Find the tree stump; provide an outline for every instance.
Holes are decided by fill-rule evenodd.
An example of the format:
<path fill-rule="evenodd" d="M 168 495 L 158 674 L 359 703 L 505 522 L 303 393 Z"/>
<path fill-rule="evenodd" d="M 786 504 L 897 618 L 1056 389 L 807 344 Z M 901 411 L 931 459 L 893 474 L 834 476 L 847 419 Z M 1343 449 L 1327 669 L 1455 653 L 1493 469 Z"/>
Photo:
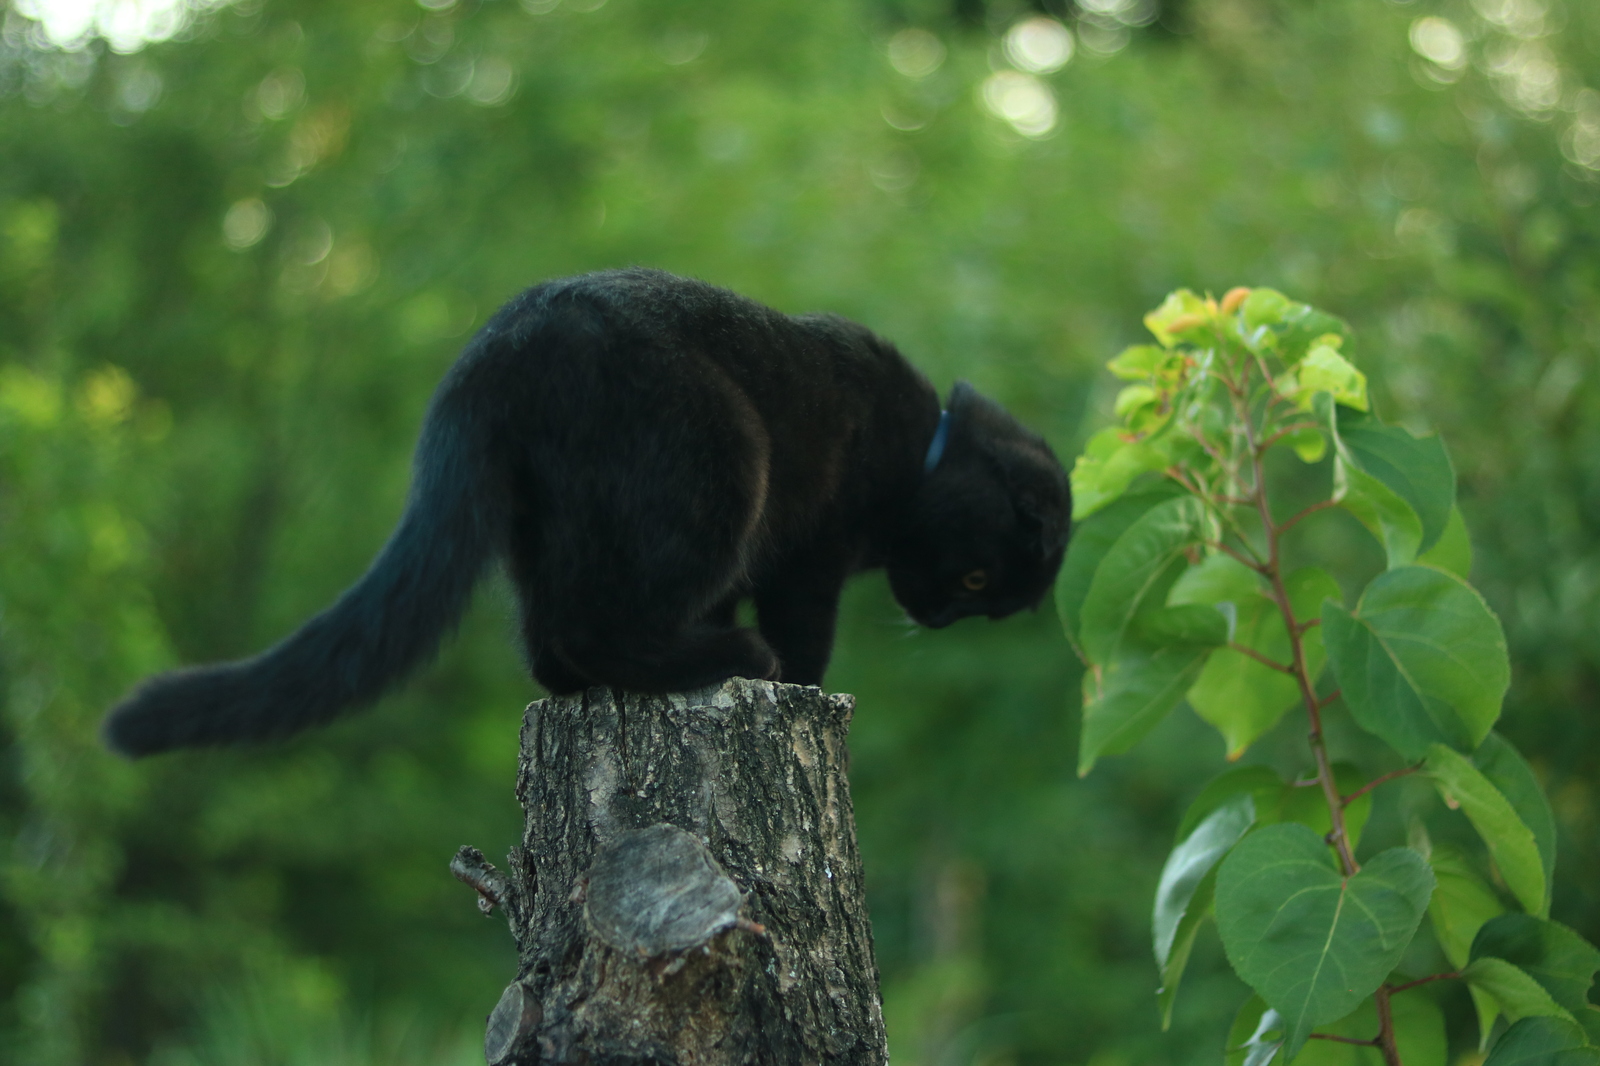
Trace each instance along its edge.
<path fill-rule="evenodd" d="M 489 1019 L 485 1053 L 492 1066 L 553 1063 L 722 1065 L 885 1064 L 887 1053 L 848 784 L 846 738 L 854 698 L 805 687 L 736 679 L 696 693 L 646 696 L 603 689 L 535 702 L 525 712 L 517 793 L 527 815 L 522 845 L 512 852 L 508 878 L 464 848 L 451 868 L 480 891 L 485 906 L 503 902 L 519 952 L 519 973 Z"/>

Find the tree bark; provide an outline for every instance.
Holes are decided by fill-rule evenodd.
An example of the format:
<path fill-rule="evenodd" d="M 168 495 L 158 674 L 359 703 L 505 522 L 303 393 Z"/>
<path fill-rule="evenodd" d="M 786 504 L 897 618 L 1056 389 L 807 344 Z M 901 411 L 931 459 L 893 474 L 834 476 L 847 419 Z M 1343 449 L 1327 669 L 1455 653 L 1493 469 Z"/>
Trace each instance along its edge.
<path fill-rule="evenodd" d="M 804 687 L 738 679 L 687 695 L 645 696 L 605 689 L 533 703 L 525 712 L 517 793 L 526 813 L 525 834 L 505 876 L 464 848 L 451 867 L 480 893 L 484 906 L 503 902 L 519 952 L 519 973 L 490 1017 L 485 1052 L 492 1066 L 555 1063 L 721 1066 L 886 1063 L 887 1053 L 848 784 L 846 736 L 854 698 Z"/>

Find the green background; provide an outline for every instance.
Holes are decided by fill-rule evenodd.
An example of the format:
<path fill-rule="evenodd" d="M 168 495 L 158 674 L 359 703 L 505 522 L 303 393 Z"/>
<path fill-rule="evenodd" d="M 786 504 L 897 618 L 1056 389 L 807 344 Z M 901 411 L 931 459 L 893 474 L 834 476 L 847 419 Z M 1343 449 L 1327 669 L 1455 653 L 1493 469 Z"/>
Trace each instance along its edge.
<path fill-rule="evenodd" d="M 833 309 L 888 335 L 943 388 L 966 377 L 1046 434 L 1066 460 L 1107 418 L 1116 383 L 1101 369 L 1170 288 L 1268 284 L 1345 317 L 1384 417 L 1446 435 L 1477 556 L 1473 577 L 1507 626 L 1515 673 L 1501 730 L 1528 755 L 1551 795 L 1561 831 L 1553 916 L 1600 940 L 1600 384 L 1600 93 L 1600 9 L 1573 0 L 1186 0 L 1044 4 L 1077 35 L 1072 61 L 1039 80 L 1059 110 L 1046 136 L 1023 137 L 983 102 L 1007 29 L 1036 9 L 979 0 L 428 0 L 252 0 L 185 14 L 157 42 L 51 41 L 27 15 L 50 3 L 0 5 L 0 1060 L 31 1064 L 480 1062 L 481 1021 L 515 966 L 508 936 L 445 871 L 462 842 L 502 855 L 521 824 L 511 795 L 520 707 L 537 694 L 512 651 L 509 595 L 491 584 L 438 664 L 371 712 L 283 746 L 122 763 L 97 746 L 98 717 L 135 680 L 161 667 L 253 653 L 287 632 L 360 574 L 399 514 L 421 410 L 463 340 L 500 302 L 537 279 L 636 262 L 698 276 L 791 311 Z M 1139 749 L 1075 778 L 1079 669 L 1051 613 L 916 632 L 872 574 L 849 592 L 829 688 L 857 693 L 852 782 L 896 1063 L 1213 1063 L 1244 990 L 1204 931 L 1170 1032 L 1160 1033 L 1147 922 L 1157 875 L 1185 803 L 1225 764 L 1222 740 L 1183 708 Z M 1303 547 L 1375 573 L 1382 554 L 1354 522 L 1332 511 L 1307 523 Z M 1403 815 L 1432 801 L 1404 784 L 1380 794 L 1365 851 L 1404 841 Z M 934 33 L 944 57 L 932 72 L 895 70 L 892 50 L 908 27 Z M 1292 717 L 1245 757 L 1297 773 L 1304 727 Z M 1465 50 L 1425 60 L 1410 41 L 1421 17 L 1449 19 Z M 1441 990 L 1457 1052 L 1471 1039 L 1464 991 Z M 1339 715 L 1331 726 L 1336 754 L 1373 750 Z"/>

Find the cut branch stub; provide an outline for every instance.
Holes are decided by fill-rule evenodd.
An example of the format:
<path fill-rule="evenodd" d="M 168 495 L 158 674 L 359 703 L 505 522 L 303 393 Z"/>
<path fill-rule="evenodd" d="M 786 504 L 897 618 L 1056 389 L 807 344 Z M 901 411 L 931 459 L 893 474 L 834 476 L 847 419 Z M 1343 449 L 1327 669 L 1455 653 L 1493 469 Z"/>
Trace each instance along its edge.
<path fill-rule="evenodd" d="M 585 912 L 594 934 L 614 948 L 647 958 L 701 947 L 718 934 L 736 925 L 742 897 L 736 885 L 725 875 L 705 845 L 686 832 L 665 822 L 621 834 L 601 851 L 589 873 Z"/>
<path fill-rule="evenodd" d="M 527 1046 L 534 1027 L 540 1021 L 541 1011 L 537 1001 L 519 982 L 515 981 L 506 988 L 487 1021 L 485 1041 L 485 1058 L 490 1066 L 501 1066 L 511 1060 L 513 1055 Z"/>

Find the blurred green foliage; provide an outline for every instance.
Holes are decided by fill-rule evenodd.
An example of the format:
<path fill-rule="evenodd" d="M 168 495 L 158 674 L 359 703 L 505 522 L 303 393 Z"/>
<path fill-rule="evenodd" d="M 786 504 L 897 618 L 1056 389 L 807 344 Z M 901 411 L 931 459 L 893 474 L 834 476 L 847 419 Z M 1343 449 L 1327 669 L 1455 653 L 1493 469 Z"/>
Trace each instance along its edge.
<path fill-rule="evenodd" d="M 1384 417 L 1443 432 L 1455 457 L 1476 560 L 1473 577 L 1506 623 L 1515 670 L 1503 728 L 1540 772 L 1557 812 L 1562 849 L 1553 912 L 1592 940 L 1600 934 L 1600 384 L 1600 183 L 1600 11 L 1577 0 L 1094 0 L 1059 8 L 1077 48 L 1058 71 L 1054 31 L 1009 32 L 1038 12 L 998 0 L 675 0 L 247 0 L 154 19 L 147 44 L 126 19 L 87 41 L 53 0 L 0 3 L 0 1059 L 31 1064 L 473 1062 L 482 1017 L 515 965 L 508 939 L 444 870 L 459 843 L 503 853 L 521 824 L 512 797 L 518 708 L 535 694 L 510 648 L 507 596 L 490 588 L 438 665 L 372 712 L 282 747 L 118 763 L 96 744 L 97 717 L 128 686 L 155 668 L 258 651 L 319 608 L 362 571 L 400 512 L 414 433 L 431 389 L 472 327 L 526 283 L 588 269 L 639 262 L 705 278 L 789 310 L 834 309 L 888 334 L 943 387 L 960 375 L 1007 402 L 1069 458 L 1111 412 L 1106 359 L 1140 335 L 1140 314 L 1170 289 L 1273 285 L 1343 316 Z M 859 694 L 852 780 L 897 1063 L 1213 1063 L 1244 990 L 1203 935 L 1170 1032 L 1160 1033 L 1146 929 L 1156 876 L 1183 807 L 1225 761 L 1218 738 L 1186 711 L 1084 783 L 1075 778 L 1078 668 L 1049 615 L 913 633 L 875 576 L 850 593 L 829 687 Z M 1381 567 L 1360 528 L 1333 513 L 1316 521 L 1319 551 Z M 1408 790 L 1377 802 L 1368 838 L 1397 843 Z M 1443 1000 L 1457 1050 L 1472 1029 L 1465 993 Z M 1247 757 L 1293 765 L 1280 730 Z"/>

